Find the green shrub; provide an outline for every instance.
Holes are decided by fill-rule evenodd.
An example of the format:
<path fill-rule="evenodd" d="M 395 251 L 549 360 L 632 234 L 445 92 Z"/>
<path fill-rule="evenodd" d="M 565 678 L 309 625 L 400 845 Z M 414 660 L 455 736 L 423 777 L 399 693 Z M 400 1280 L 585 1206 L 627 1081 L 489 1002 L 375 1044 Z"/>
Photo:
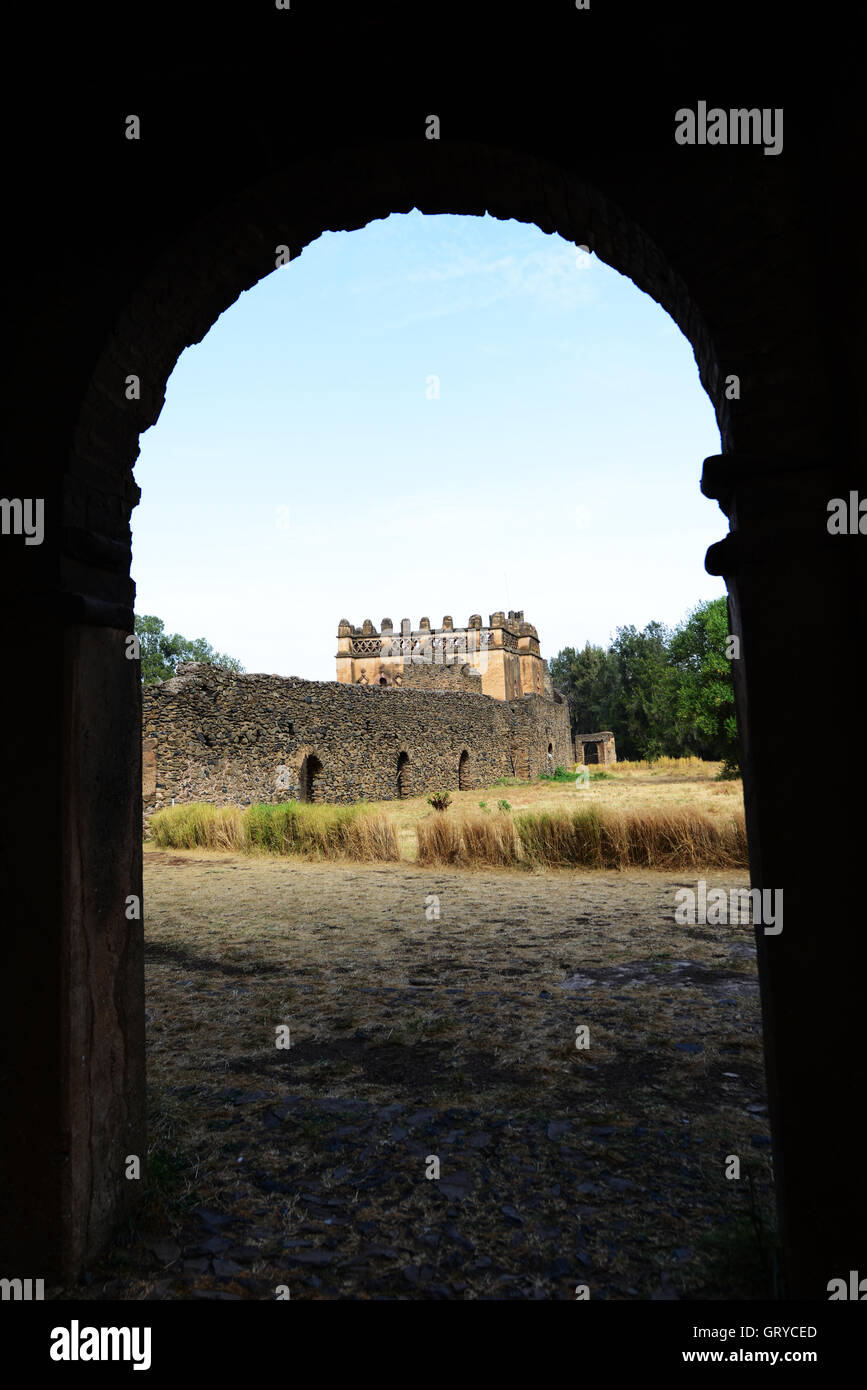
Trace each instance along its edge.
<path fill-rule="evenodd" d="M 451 803 L 452 799 L 450 792 L 446 791 L 438 791 L 427 797 L 427 802 L 436 810 L 441 811 L 445 811 Z"/>
<path fill-rule="evenodd" d="M 509 802 L 504 799 L 499 799 L 497 803 L 498 809 L 502 812 L 507 812 L 511 811 L 511 807 Z"/>

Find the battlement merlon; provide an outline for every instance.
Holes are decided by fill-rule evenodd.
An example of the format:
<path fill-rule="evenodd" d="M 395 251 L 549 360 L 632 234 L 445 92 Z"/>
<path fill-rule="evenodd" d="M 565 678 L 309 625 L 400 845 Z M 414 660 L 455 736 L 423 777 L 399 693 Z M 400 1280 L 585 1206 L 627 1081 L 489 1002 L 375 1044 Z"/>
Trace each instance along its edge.
<path fill-rule="evenodd" d="M 455 627 L 452 615 L 444 615 L 441 627 L 432 627 L 428 617 L 421 617 L 418 628 L 412 628 L 410 619 L 401 618 L 400 635 L 422 639 L 438 634 L 478 631 L 505 631 L 515 638 L 527 637 L 539 643 L 537 628 L 525 621 L 523 611 L 510 611 L 508 616 L 500 610 L 490 615 L 488 625 L 483 625 L 481 614 L 471 614 L 465 627 Z M 369 618 L 365 618 L 360 628 L 355 626 L 343 617 L 338 624 L 338 640 L 351 637 L 391 637 L 394 633 L 394 626 L 391 618 L 382 618 L 379 630 Z"/>

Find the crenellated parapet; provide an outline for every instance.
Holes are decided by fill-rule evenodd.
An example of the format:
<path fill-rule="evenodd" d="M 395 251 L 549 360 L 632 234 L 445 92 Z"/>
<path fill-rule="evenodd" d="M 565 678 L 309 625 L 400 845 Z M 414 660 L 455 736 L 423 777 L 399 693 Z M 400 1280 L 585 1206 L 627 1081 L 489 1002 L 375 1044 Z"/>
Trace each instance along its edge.
<path fill-rule="evenodd" d="M 421 618 L 416 629 L 408 618 L 401 618 L 399 631 L 395 631 L 391 618 L 383 618 L 378 630 L 370 618 L 365 618 L 360 628 L 343 619 L 338 624 L 337 676 L 339 683 L 391 687 L 457 688 L 459 684 L 499 699 L 512 700 L 526 694 L 549 696 L 550 680 L 546 679 L 547 665 L 542 661 L 537 630 L 524 620 L 523 611 L 493 612 L 486 627 L 480 614 L 471 614 L 465 627 L 455 627 L 452 615 L 444 615 L 441 626 L 433 628 L 427 615 Z"/>

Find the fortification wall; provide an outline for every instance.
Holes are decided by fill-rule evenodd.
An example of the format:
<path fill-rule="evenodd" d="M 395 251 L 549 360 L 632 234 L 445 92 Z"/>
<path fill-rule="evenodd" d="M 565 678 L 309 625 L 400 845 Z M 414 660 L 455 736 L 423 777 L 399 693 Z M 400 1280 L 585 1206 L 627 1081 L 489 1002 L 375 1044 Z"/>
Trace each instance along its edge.
<path fill-rule="evenodd" d="M 171 681 L 143 688 L 143 803 L 145 816 L 175 800 L 245 805 L 253 801 L 273 802 L 304 797 L 304 769 L 317 761 L 315 799 L 335 803 L 398 798 L 398 767 L 403 762 L 403 793 L 413 795 L 458 786 L 458 766 L 466 752 L 461 778 L 465 787 L 481 786 L 517 772 L 534 777 L 549 768 L 548 747 L 554 764 L 571 765 L 572 753 L 567 705 L 533 695 L 505 703 L 474 692 L 354 686 L 263 675 L 237 674 L 204 665 L 190 665 Z"/>

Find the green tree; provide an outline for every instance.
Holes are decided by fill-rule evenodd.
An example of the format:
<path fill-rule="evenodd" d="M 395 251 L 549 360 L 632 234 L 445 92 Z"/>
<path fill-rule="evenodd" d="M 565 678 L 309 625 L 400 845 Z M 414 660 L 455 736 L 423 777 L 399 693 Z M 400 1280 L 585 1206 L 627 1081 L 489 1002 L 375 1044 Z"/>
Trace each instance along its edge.
<path fill-rule="evenodd" d="M 175 675 L 178 664 L 182 662 L 200 662 L 238 672 L 243 672 L 244 668 L 237 659 L 215 651 L 204 638 L 188 639 L 178 634 L 167 634 L 162 620 L 153 615 L 135 615 L 135 632 L 140 642 L 142 682 L 147 684 L 170 679 Z"/>
<path fill-rule="evenodd" d="M 611 725 L 622 757 L 639 759 L 679 755 L 683 750 L 676 722 L 677 676 L 670 664 L 668 645 L 671 635 L 664 625 L 653 621 L 641 633 L 632 625 L 618 628 L 609 653 L 618 666 L 619 694 Z"/>
<path fill-rule="evenodd" d="M 711 759 L 723 759 L 730 768 L 738 765 L 739 748 L 731 665 L 725 654 L 729 625 L 726 598 L 721 597 L 699 604 L 672 636 L 670 647 L 672 665 L 677 674 L 676 717 L 693 751 L 699 756 Z"/>
<path fill-rule="evenodd" d="M 673 632 L 659 622 L 651 622 L 640 632 L 633 626 L 620 626 L 608 650 L 587 644 L 583 650 L 564 648 L 551 663 L 552 681 L 567 699 L 573 734 L 609 728 L 614 732 L 619 756 L 630 759 L 691 755 L 725 762 L 729 770 L 736 769 L 739 756 L 731 665 L 725 654 L 729 623 L 725 597 L 699 604 Z"/>
<path fill-rule="evenodd" d="M 604 648 L 587 643 L 583 649 L 564 648 L 550 663 L 553 684 L 565 697 L 569 711 L 572 734 L 593 732 L 611 727 L 610 721 L 618 709 L 619 677 L 617 663 Z"/>

